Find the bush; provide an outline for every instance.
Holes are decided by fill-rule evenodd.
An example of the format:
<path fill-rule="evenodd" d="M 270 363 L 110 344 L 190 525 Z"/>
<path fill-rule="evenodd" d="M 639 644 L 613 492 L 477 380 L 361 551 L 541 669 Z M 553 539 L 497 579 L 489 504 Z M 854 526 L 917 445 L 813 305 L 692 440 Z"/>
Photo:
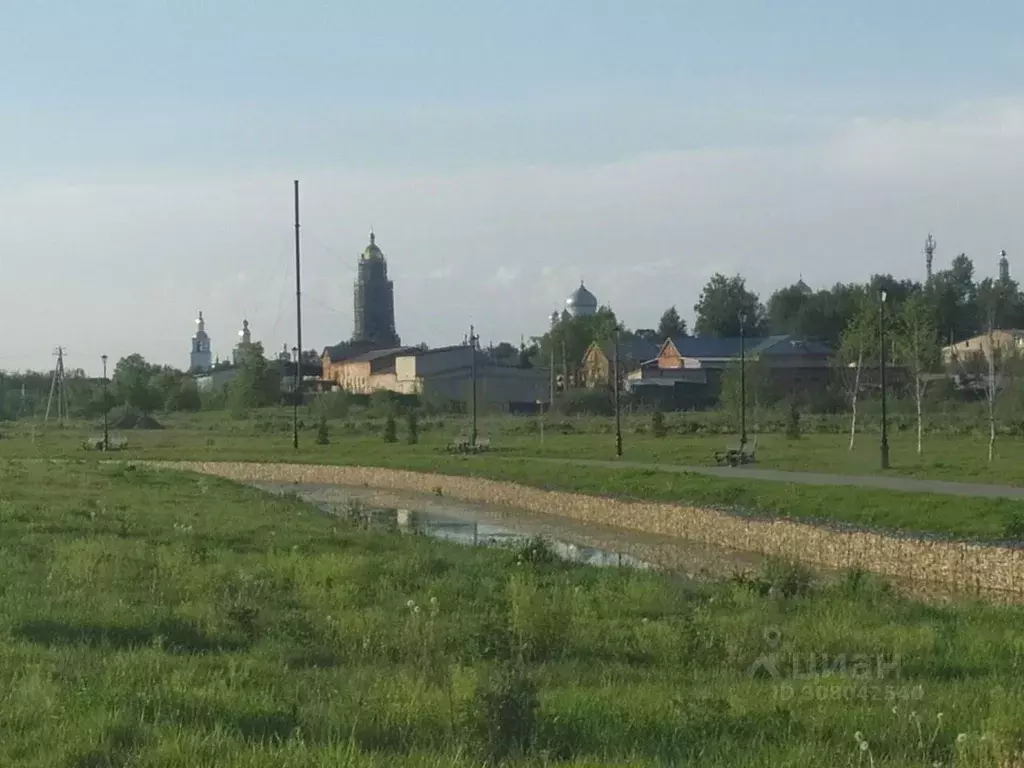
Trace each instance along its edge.
<path fill-rule="evenodd" d="M 319 445 L 325 445 L 329 444 L 329 440 L 327 420 L 325 416 L 321 416 L 317 432 L 316 443 Z"/>
<path fill-rule="evenodd" d="M 539 701 L 537 685 L 520 663 L 513 662 L 504 665 L 477 689 L 475 706 L 477 734 L 487 757 L 495 763 L 526 754 L 534 740 L 537 727 Z"/>
<path fill-rule="evenodd" d="M 409 444 L 413 445 L 418 443 L 419 432 L 417 415 L 415 411 L 409 411 L 407 415 L 407 439 Z"/>
<path fill-rule="evenodd" d="M 383 438 L 386 443 L 393 443 L 397 442 L 397 427 L 395 418 L 393 414 L 389 414 L 386 419 Z"/>
<path fill-rule="evenodd" d="M 652 422 L 651 431 L 653 436 L 657 438 L 664 438 L 668 432 L 665 422 L 664 414 L 659 410 L 655 410 L 652 416 Z"/>
<path fill-rule="evenodd" d="M 801 435 L 801 416 L 795 400 L 791 400 L 787 417 L 785 433 L 788 439 L 799 439 Z"/>
<path fill-rule="evenodd" d="M 555 404 L 556 410 L 565 415 L 595 415 L 608 416 L 614 414 L 614 400 L 612 395 L 609 391 L 601 389 L 572 389 L 558 395 Z"/>

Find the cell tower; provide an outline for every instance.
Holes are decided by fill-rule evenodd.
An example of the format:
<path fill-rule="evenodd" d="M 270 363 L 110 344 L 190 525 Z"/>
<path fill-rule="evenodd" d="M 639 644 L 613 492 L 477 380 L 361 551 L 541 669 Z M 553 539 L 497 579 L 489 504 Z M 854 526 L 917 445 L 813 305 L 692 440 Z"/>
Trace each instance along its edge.
<path fill-rule="evenodd" d="M 44 425 L 48 421 L 56 392 L 57 398 L 56 402 L 57 412 L 57 417 L 62 428 L 65 424 L 65 420 L 68 416 L 67 393 L 64 365 L 64 351 L 62 347 L 58 347 L 53 354 L 57 357 L 57 363 L 53 373 L 46 411 L 44 417 Z"/>
<path fill-rule="evenodd" d="M 934 252 L 937 244 L 930 232 L 925 242 L 926 268 L 926 282 L 931 284 L 933 271 L 933 264 Z"/>

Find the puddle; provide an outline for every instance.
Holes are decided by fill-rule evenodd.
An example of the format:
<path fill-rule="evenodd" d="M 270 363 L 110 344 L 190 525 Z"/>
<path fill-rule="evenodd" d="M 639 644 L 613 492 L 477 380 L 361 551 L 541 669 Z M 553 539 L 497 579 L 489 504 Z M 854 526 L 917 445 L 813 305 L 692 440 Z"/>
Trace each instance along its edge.
<path fill-rule="evenodd" d="M 364 518 L 381 528 L 407 533 L 415 533 L 470 546 L 505 546 L 519 544 L 535 537 L 543 537 L 557 555 L 568 561 L 601 567 L 625 567 L 647 570 L 666 570 L 697 578 L 721 579 L 738 572 L 748 572 L 759 567 L 765 558 L 752 553 L 708 547 L 683 540 L 531 513 L 516 509 L 471 503 L 433 495 L 319 484 L 255 483 L 256 487 L 275 493 L 294 493 L 330 514 L 351 515 L 354 506 Z"/>

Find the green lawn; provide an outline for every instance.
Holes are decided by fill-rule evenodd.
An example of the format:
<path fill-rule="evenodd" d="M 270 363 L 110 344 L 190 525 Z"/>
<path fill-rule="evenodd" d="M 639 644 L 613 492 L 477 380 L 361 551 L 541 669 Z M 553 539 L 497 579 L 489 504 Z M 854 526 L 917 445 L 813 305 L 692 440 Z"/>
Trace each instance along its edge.
<path fill-rule="evenodd" d="M 272 497 L 216 479 L 86 463 L 0 463 L 0 766 L 188 766 L 480 765 L 490 749 L 532 735 L 527 755 L 513 764 L 777 766 L 865 765 L 868 751 L 877 766 L 950 765 L 993 765 L 992 745 L 1013 748 L 1024 738 L 1024 645 L 1020 643 L 1021 609 L 968 604 L 930 607 L 899 599 L 873 579 L 852 576 L 837 586 L 809 587 L 800 571 L 779 566 L 750 584 L 694 585 L 656 574 L 566 566 L 518 553 L 462 548 L 420 537 L 359 530 L 292 499 Z M 755 661 L 775 652 L 774 677 Z M 870 746 L 863 755 L 854 738 L 858 731 Z M 812 679 L 810 669 L 834 673 Z M 919 748 L 916 716 L 925 735 Z"/>
<path fill-rule="evenodd" d="M 893 429 L 889 436 L 891 459 L 889 474 L 921 478 L 1024 485 L 1024 437 L 999 435 L 992 463 L 987 460 L 987 430 L 964 434 L 926 433 L 923 454 L 918 456 L 914 431 Z M 279 407 L 258 412 L 248 419 L 236 420 L 222 412 L 157 417 L 170 427 L 174 437 L 130 431 L 126 434 L 143 449 L 176 451 L 202 449 L 210 439 L 217 450 L 238 453 L 266 451 L 269 443 L 260 439 L 279 438 L 287 441 L 291 434 L 291 410 Z M 615 455 L 614 421 L 600 418 L 552 418 L 541 442 L 537 417 L 483 417 L 479 430 L 507 455 L 609 459 Z M 857 435 L 854 451 L 849 451 L 849 433 L 809 433 L 794 441 L 780 433 L 750 434 L 757 439 L 759 467 L 844 474 L 879 474 L 879 435 L 875 424 L 869 424 L 871 431 Z M 624 458 L 635 461 L 689 465 L 712 465 L 714 452 L 739 441 L 736 434 L 672 434 L 659 440 L 649 433 L 649 418 L 627 417 L 623 429 Z M 377 453 L 383 420 L 354 414 L 351 418 L 329 420 L 330 433 L 336 443 L 352 444 L 354 440 L 364 440 Z M 469 432 L 469 421 L 461 416 L 421 419 L 421 449 L 432 453 L 454 437 Z M 25 448 L 13 445 L 31 432 L 29 423 L 0 424 L 0 432 L 19 439 L 0 441 L 0 457 Z M 87 434 L 101 434 L 97 424 L 85 431 L 75 424 L 74 437 L 63 449 L 76 455 L 81 452 L 78 443 Z M 315 439 L 316 416 L 303 408 L 303 444 L 307 446 Z M 36 428 L 37 434 L 53 435 L 57 428 Z M 686 415 L 673 414 L 669 422 L 684 423 Z M 406 424 L 400 419 L 398 425 L 400 439 L 404 438 Z M 55 439 L 47 438 L 47 451 L 53 451 Z M 829 423 L 838 427 L 841 422 L 831 418 Z"/>
<path fill-rule="evenodd" d="M 279 412 L 244 421 L 204 415 L 169 423 L 168 430 L 127 432 L 129 449 L 108 455 L 82 450 L 81 440 L 96 430 L 50 429 L 0 440 L 0 457 L 99 459 L 112 457 L 140 459 L 285 461 L 389 467 L 487 477 L 545 488 L 640 499 L 712 505 L 749 513 L 844 521 L 867 526 L 986 539 L 1019 538 L 1024 530 L 1024 504 L 1020 501 L 895 492 L 886 490 L 802 485 L 775 482 L 711 478 L 700 475 L 644 469 L 569 466 L 538 461 L 527 448 L 528 436 L 499 434 L 502 426 L 509 428 L 509 420 L 485 421 L 485 429 L 497 449 L 491 454 L 471 457 L 448 455 L 443 445 L 465 425 L 446 423 L 438 429 L 426 424 L 419 445 L 387 444 L 376 434 L 347 433 L 338 425 L 333 426 L 330 445 L 316 446 L 311 422 L 302 432 L 299 452 L 292 448 L 289 413 Z M 586 435 L 545 436 L 545 455 L 566 458 L 600 455 L 610 436 Z M 781 456 L 784 449 L 807 460 L 816 455 L 814 444 L 839 439 L 826 436 L 806 437 L 795 444 L 775 435 L 765 437 L 764 456 Z M 694 450 L 696 444 L 709 451 L 724 440 L 710 438 L 666 439 L 664 449 Z M 645 446 L 654 452 L 662 442 L 647 436 Z M 637 458 L 631 448 L 626 457 Z"/>

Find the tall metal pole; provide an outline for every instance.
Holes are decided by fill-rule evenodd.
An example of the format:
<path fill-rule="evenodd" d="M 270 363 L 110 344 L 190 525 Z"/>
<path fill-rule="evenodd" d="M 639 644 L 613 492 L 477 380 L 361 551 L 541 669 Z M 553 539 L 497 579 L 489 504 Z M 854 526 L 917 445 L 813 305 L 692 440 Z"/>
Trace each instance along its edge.
<path fill-rule="evenodd" d="M 620 406 L 619 357 L 619 334 L 617 328 L 614 334 L 614 355 L 613 359 L 614 397 L 616 440 L 616 457 L 622 457 L 622 443 L 621 420 Z"/>
<path fill-rule="evenodd" d="M 740 322 L 740 340 L 741 362 L 741 432 L 740 441 L 741 447 L 746 445 L 747 440 L 745 411 L 746 409 L 746 392 L 745 369 L 745 326 L 744 319 L 741 315 Z"/>
<path fill-rule="evenodd" d="M 470 333 L 471 361 L 471 416 L 472 420 L 471 437 L 471 446 L 475 447 L 477 442 L 477 381 L 476 350 L 476 337 L 474 332 L 474 328 L 471 324 Z"/>
<path fill-rule="evenodd" d="M 297 350 L 293 397 L 293 447 L 298 450 L 298 407 L 301 388 L 302 350 L 301 295 L 300 266 L 300 230 L 299 207 L 299 181 L 295 179 L 294 184 L 295 232 L 295 258 L 296 292 Z"/>
<path fill-rule="evenodd" d="M 880 293 L 879 310 L 880 358 L 881 411 L 882 422 L 881 427 L 880 462 L 882 470 L 889 468 L 889 449 L 887 433 L 886 386 L 885 325 L 885 314 L 884 310 L 886 297 L 886 293 L 883 289 Z"/>
<path fill-rule="evenodd" d="M 109 450 L 108 416 L 108 389 L 107 366 L 108 356 L 105 354 L 101 357 L 103 365 L 103 449 L 105 452 Z"/>

